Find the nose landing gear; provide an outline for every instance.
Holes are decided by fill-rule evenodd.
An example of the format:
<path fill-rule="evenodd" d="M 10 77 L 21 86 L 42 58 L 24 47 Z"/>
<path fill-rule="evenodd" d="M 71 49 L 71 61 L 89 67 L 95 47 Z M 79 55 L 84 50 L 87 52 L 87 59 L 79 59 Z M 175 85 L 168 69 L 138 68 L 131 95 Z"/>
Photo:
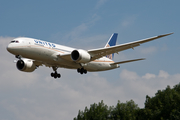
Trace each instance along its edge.
<path fill-rule="evenodd" d="M 21 58 L 21 55 L 15 55 L 16 58 L 20 60 L 21 60 L 22 56 Z"/>

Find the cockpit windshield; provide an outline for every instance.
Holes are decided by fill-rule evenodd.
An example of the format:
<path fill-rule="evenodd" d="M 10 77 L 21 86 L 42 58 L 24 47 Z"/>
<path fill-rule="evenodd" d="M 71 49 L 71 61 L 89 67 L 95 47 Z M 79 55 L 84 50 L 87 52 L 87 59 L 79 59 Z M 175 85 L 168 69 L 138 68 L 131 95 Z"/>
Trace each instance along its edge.
<path fill-rule="evenodd" d="M 19 41 L 16 41 L 14 40 L 9 43 L 19 43 Z"/>

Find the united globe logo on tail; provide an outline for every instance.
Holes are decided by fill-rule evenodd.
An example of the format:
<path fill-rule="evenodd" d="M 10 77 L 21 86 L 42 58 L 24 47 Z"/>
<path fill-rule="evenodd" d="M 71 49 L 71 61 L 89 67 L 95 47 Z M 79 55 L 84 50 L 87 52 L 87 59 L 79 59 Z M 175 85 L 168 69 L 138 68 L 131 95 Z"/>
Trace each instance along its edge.
<path fill-rule="evenodd" d="M 113 58 L 113 54 L 109 54 L 111 55 L 107 55 L 106 57 L 112 60 Z M 104 47 L 110 47 L 110 45 L 108 44 Z"/>
<path fill-rule="evenodd" d="M 106 56 L 106 57 L 112 60 L 113 59 L 113 55 L 111 54 L 109 55 Z"/>

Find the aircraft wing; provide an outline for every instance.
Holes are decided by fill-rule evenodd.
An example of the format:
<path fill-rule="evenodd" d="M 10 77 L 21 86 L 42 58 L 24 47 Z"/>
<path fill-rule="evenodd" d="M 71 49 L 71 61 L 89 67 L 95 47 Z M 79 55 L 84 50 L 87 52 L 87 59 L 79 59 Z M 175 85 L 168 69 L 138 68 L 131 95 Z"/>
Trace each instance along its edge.
<path fill-rule="evenodd" d="M 92 57 L 91 60 L 92 61 L 96 59 L 100 58 L 104 56 L 106 56 L 113 53 L 117 53 L 121 51 L 126 50 L 131 48 L 134 49 L 134 47 L 140 46 L 140 44 L 148 42 L 159 38 L 167 36 L 172 34 L 174 33 L 168 33 L 170 34 L 166 34 L 153 37 L 149 38 L 136 41 L 123 44 L 118 45 L 111 47 L 104 48 L 94 49 L 88 50 L 88 52 L 91 56 Z"/>

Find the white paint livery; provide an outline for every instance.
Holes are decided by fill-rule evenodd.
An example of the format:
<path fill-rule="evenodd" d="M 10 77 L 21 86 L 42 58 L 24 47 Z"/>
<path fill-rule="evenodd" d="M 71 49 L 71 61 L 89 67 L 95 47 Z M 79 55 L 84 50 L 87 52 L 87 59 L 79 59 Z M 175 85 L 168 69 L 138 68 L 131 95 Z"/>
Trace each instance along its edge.
<path fill-rule="evenodd" d="M 99 71 L 111 70 L 112 69 L 119 68 L 119 64 L 136 61 L 143 60 L 145 59 L 137 59 L 118 62 L 114 62 L 112 59 L 113 53 L 117 53 L 124 50 L 136 47 L 143 43 L 147 42 L 172 34 L 172 33 L 157 36 L 141 40 L 119 45 L 113 45 L 116 43 L 117 37 L 117 33 L 113 33 L 111 37 L 106 45 L 107 46 L 103 48 L 87 50 L 77 49 L 48 42 L 31 38 L 23 37 L 16 38 L 10 42 L 10 43 L 7 47 L 8 51 L 13 54 L 19 59 L 16 64 L 18 70 L 26 72 L 32 72 L 38 67 L 44 65 L 48 67 L 52 67 L 55 72 L 50 75 L 55 78 L 59 77 L 60 79 L 61 75 L 57 73 L 57 68 L 61 67 L 64 68 L 73 69 L 77 69 L 78 72 L 82 74 L 87 72 L 88 71 L 92 72 Z M 110 56 L 112 57 L 107 57 Z"/>

